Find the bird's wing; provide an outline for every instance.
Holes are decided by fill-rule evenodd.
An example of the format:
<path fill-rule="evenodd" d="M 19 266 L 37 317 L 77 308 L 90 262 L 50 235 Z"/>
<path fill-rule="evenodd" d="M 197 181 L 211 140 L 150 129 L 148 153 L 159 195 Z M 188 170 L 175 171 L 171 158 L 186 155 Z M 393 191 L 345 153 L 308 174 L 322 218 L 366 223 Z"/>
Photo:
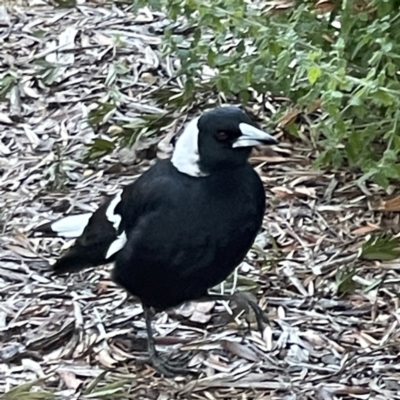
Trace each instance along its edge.
<path fill-rule="evenodd" d="M 42 236 L 53 237 L 76 238 L 80 236 L 83 232 L 89 221 L 93 213 L 84 213 L 75 215 L 67 216 L 57 220 L 43 224 L 33 229 L 31 233 L 38 233 Z"/>
<path fill-rule="evenodd" d="M 43 235 L 71 237 L 78 236 L 75 243 L 56 263 L 53 268 L 55 274 L 60 274 L 82 270 L 89 267 L 101 265 L 114 261 L 116 254 L 126 245 L 128 232 L 133 229 L 138 218 L 153 208 L 154 203 L 159 201 L 158 187 L 160 181 L 165 181 L 163 174 L 166 163 L 159 163 L 157 168 L 152 168 L 146 172 L 135 182 L 127 186 L 105 202 L 92 214 L 84 214 L 66 217 L 57 221 L 38 226 L 34 231 Z"/>
<path fill-rule="evenodd" d="M 93 214 L 89 213 L 78 215 L 68 216 L 59 220 L 42 225 L 33 230 L 45 236 L 77 237 L 75 244 L 57 261 L 53 268 L 54 274 L 62 274 L 68 272 L 79 271 L 88 267 L 97 266 L 113 261 L 114 255 L 126 244 L 126 237 L 124 231 L 122 234 L 122 217 L 120 207 L 122 196 L 122 189 L 117 194 L 102 204 Z"/>

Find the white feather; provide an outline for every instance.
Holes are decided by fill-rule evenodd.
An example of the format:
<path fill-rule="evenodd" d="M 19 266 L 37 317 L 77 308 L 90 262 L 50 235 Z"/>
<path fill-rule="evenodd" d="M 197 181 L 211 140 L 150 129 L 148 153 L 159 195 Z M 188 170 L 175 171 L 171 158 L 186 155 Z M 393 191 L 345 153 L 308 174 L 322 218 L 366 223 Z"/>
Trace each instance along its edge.
<path fill-rule="evenodd" d="M 52 230 L 60 236 L 68 238 L 75 238 L 80 236 L 83 232 L 88 223 L 88 222 L 92 215 L 92 212 L 83 214 L 68 216 L 57 221 L 50 225 Z"/>
<path fill-rule="evenodd" d="M 202 177 L 207 175 L 202 172 L 199 165 L 198 136 L 199 131 L 197 125 L 199 118 L 195 118 L 187 125 L 184 131 L 177 141 L 171 160 L 172 163 L 178 171 L 194 177 Z"/>
<path fill-rule="evenodd" d="M 106 259 L 110 258 L 111 256 L 121 250 L 125 245 L 127 241 L 127 237 L 125 231 L 123 231 L 117 238 L 117 239 L 112 242 L 106 254 Z"/>
<path fill-rule="evenodd" d="M 121 199 L 122 191 L 121 189 L 115 196 L 110 203 L 106 210 L 106 216 L 108 220 L 112 223 L 115 230 L 118 231 L 122 218 L 120 214 L 115 214 L 115 210 L 116 206 L 120 203 Z"/>

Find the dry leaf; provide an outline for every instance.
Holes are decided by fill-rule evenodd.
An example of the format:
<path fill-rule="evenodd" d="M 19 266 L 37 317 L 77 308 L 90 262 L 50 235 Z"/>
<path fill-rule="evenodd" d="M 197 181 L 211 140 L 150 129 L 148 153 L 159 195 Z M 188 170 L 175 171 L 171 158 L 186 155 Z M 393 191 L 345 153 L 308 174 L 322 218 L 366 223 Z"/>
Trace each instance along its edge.
<path fill-rule="evenodd" d="M 23 257 L 30 258 L 38 258 L 38 255 L 27 249 L 16 245 L 6 244 L 5 247 L 6 247 L 10 250 L 11 250 L 15 253 Z"/>
<path fill-rule="evenodd" d="M 301 111 L 297 109 L 287 110 L 286 114 L 281 117 L 278 122 L 278 127 L 280 127 L 282 128 L 286 126 L 295 121 L 298 116 L 299 114 L 300 116 Z"/>
<path fill-rule="evenodd" d="M 331 12 L 335 9 L 335 5 L 332 1 L 326 0 L 319 0 L 315 5 L 314 7 L 318 12 L 323 14 Z"/>
<path fill-rule="evenodd" d="M 396 196 L 391 198 L 387 200 L 385 200 L 381 199 L 379 204 L 378 207 L 379 210 L 388 211 L 400 211 L 400 195 L 398 195 Z"/>
<path fill-rule="evenodd" d="M 270 190 L 278 196 L 284 199 L 289 199 L 291 200 L 295 198 L 295 195 L 293 191 L 287 188 L 283 187 L 274 187 L 270 189 Z"/>
<path fill-rule="evenodd" d="M 314 103 L 307 107 L 307 113 L 310 114 L 314 113 L 315 112 L 319 109 L 321 108 L 322 103 L 322 99 L 317 99 Z"/>
<path fill-rule="evenodd" d="M 66 384 L 67 388 L 75 390 L 79 388 L 82 385 L 83 381 L 77 378 L 75 374 L 73 372 L 65 370 L 58 370 L 57 372 L 60 376 L 64 382 Z"/>
<path fill-rule="evenodd" d="M 225 340 L 224 339 L 221 343 L 222 347 L 226 350 L 239 357 L 245 359 L 249 361 L 256 362 L 260 361 L 260 360 L 256 353 L 247 346 L 244 345 L 237 342 Z"/>
<path fill-rule="evenodd" d="M 113 368 L 114 366 L 117 362 L 115 359 L 113 359 L 106 348 L 102 348 L 98 354 L 98 359 L 101 364 L 108 368 Z"/>
<path fill-rule="evenodd" d="M 380 227 L 375 225 L 369 224 L 368 225 L 355 229 L 351 232 L 354 235 L 358 235 L 358 236 L 367 234 L 374 231 L 379 230 L 380 230 Z"/>
<path fill-rule="evenodd" d="M 304 195 L 309 197 L 316 198 L 316 189 L 313 187 L 307 187 L 303 186 L 301 187 L 295 187 L 294 190 L 295 193 L 300 195 Z"/>

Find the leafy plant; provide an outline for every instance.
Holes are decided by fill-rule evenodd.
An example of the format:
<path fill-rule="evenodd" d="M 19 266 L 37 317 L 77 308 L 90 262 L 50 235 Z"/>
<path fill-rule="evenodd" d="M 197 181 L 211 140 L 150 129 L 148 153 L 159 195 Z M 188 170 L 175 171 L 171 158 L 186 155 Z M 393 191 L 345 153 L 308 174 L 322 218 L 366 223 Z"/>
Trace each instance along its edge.
<path fill-rule="evenodd" d="M 109 140 L 100 138 L 95 138 L 88 146 L 88 148 L 84 156 L 84 160 L 87 162 L 96 160 L 109 154 L 113 151 L 115 147 L 115 143 Z"/>
<path fill-rule="evenodd" d="M 88 146 L 87 150 L 84 157 L 86 161 L 91 161 L 96 160 L 112 152 L 116 146 L 117 142 L 124 146 L 131 146 L 142 137 L 147 137 L 155 134 L 172 123 L 173 118 L 165 114 L 143 114 L 141 117 L 133 118 L 129 123 L 111 126 L 109 130 L 119 138 L 115 141 L 99 138 L 94 139 Z M 88 121 L 92 127 L 97 128 L 106 122 L 115 110 L 115 106 L 109 103 L 102 103 L 98 108 L 94 110 L 89 114 Z"/>
<path fill-rule="evenodd" d="M 400 55 L 400 24 L 399 1 L 377 0 L 344 1 L 333 0 L 329 2 L 311 1 L 249 2 L 244 0 L 152 0 L 135 2 L 135 6 L 147 5 L 166 12 L 170 20 L 176 22 L 165 29 L 164 52 L 178 57 L 181 65 L 177 75 L 184 79 L 184 89 L 174 97 L 168 96 L 161 90 L 158 94 L 167 108 L 194 104 L 199 88 L 211 94 L 216 92 L 239 99 L 245 104 L 267 93 L 288 96 L 298 109 L 305 110 L 320 103 L 320 112 L 310 123 L 308 137 L 316 145 L 317 165 L 344 166 L 362 169 L 366 178 L 372 178 L 383 186 L 387 186 L 390 179 L 400 179 L 400 165 L 398 158 L 400 147 L 400 137 L 398 125 L 400 118 L 400 86 L 398 68 Z M 276 124 L 287 110 L 283 106 L 270 122 Z M 293 121 L 287 133 L 298 136 L 297 124 Z M 204 66 L 208 66 L 208 75 L 205 74 Z"/>
<path fill-rule="evenodd" d="M 74 170 L 82 165 L 77 162 L 71 159 L 66 158 L 63 152 L 59 146 L 56 146 L 54 150 L 55 158 L 54 160 L 48 168 L 45 173 L 45 177 L 47 178 L 47 185 L 50 191 L 51 190 L 65 191 L 68 180 L 76 180 L 77 176 L 74 174 Z"/>
<path fill-rule="evenodd" d="M 10 69 L 6 72 L 2 74 L 0 74 L 0 99 L 4 100 L 6 96 L 17 83 L 18 81 L 18 76 L 17 72 Z"/>
<path fill-rule="evenodd" d="M 38 391 L 34 392 L 30 390 L 35 386 L 43 382 L 46 378 L 39 378 L 41 379 L 34 380 L 17 386 L 5 393 L 3 398 L 6 400 L 25 400 L 32 399 L 43 400 L 47 400 L 54 399 L 54 395 L 52 393 L 45 391 Z"/>
<path fill-rule="evenodd" d="M 101 102 L 103 103 L 98 103 L 98 107 L 90 111 L 89 115 L 88 116 L 88 122 L 91 127 L 95 129 L 96 129 L 101 125 L 108 121 L 111 116 L 115 111 L 116 109 L 116 105 L 110 102 Z"/>
<path fill-rule="evenodd" d="M 123 130 L 121 135 L 123 144 L 130 146 L 143 136 L 152 136 L 158 132 L 162 129 L 167 127 L 173 123 L 173 117 L 163 114 L 144 114 L 140 117 L 131 120 L 129 123 L 122 126 Z"/>
<path fill-rule="evenodd" d="M 37 77 L 43 82 L 45 86 L 49 86 L 53 85 L 56 81 L 60 70 L 60 66 L 49 62 L 44 59 L 46 58 L 40 58 L 33 61 L 32 63 L 34 67 L 37 72 Z"/>
<path fill-rule="evenodd" d="M 77 4 L 76 0 L 53 0 L 55 5 L 58 7 L 63 8 L 72 8 L 76 6 Z"/>
<path fill-rule="evenodd" d="M 353 279 L 357 272 L 357 270 L 353 267 L 343 267 L 338 269 L 335 276 L 335 280 L 336 292 L 339 295 L 353 294 L 357 287 L 356 283 Z"/>
<path fill-rule="evenodd" d="M 370 237 L 363 245 L 361 249 L 361 258 L 367 260 L 376 260 L 389 261 L 394 260 L 400 257 L 400 244 L 398 238 L 387 235 L 382 235 L 375 237 Z"/>

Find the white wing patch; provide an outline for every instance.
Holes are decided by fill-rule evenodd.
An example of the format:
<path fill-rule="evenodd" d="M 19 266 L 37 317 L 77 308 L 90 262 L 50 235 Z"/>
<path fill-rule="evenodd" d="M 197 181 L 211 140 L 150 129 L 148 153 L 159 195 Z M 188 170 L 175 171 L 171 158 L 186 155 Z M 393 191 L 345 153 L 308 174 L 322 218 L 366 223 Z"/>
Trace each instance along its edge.
<path fill-rule="evenodd" d="M 74 238 L 78 237 L 82 234 L 90 219 L 93 213 L 86 213 L 84 214 L 74 215 L 65 217 L 55 222 L 50 225 L 51 229 L 60 236 L 68 238 Z"/>
<path fill-rule="evenodd" d="M 127 241 L 127 237 L 125 231 L 123 231 L 117 238 L 117 239 L 112 242 L 106 254 L 106 259 L 110 258 L 113 255 L 122 249 L 125 245 Z"/>
<path fill-rule="evenodd" d="M 112 224 L 115 230 L 118 231 L 122 218 L 119 214 L 115 213 L 115 209 L 120 202 L 121 201 L 121 197 L 123 190 L 120 190 L 111 201 L 109 205 L 106 210 L 106 217 Z M 125 245 L 127 241 L 127 237 L 125 231 L 123 231 L 111 244 L 107 251 L 105 259 L 107 259 L 122 249 Z"/>
<path fill-rule="evenodd" d="M 122 191 L 121 189 L 115 196 L 110 203 L 106 210 L 106 216 L 108 220 L 108 221 L 112 223 L 115 230 L 118 231 L 122 218 L 120 214 L 115 214 L 115 210 L 116 206 L 120 203 L 121 199 Z"/>
<path fill-rule="evenodd" d="M 200 170 L 199 161 L 200 158 L 198 150 L 198 130 L 197 123 L 199 118 L 195 118 L 187 125 L 183 133 L 178 139 L 172 156 L 171 161 L 177 170 L 185 174 L 195 177 L 202 177 L 207 175 Z"/>

